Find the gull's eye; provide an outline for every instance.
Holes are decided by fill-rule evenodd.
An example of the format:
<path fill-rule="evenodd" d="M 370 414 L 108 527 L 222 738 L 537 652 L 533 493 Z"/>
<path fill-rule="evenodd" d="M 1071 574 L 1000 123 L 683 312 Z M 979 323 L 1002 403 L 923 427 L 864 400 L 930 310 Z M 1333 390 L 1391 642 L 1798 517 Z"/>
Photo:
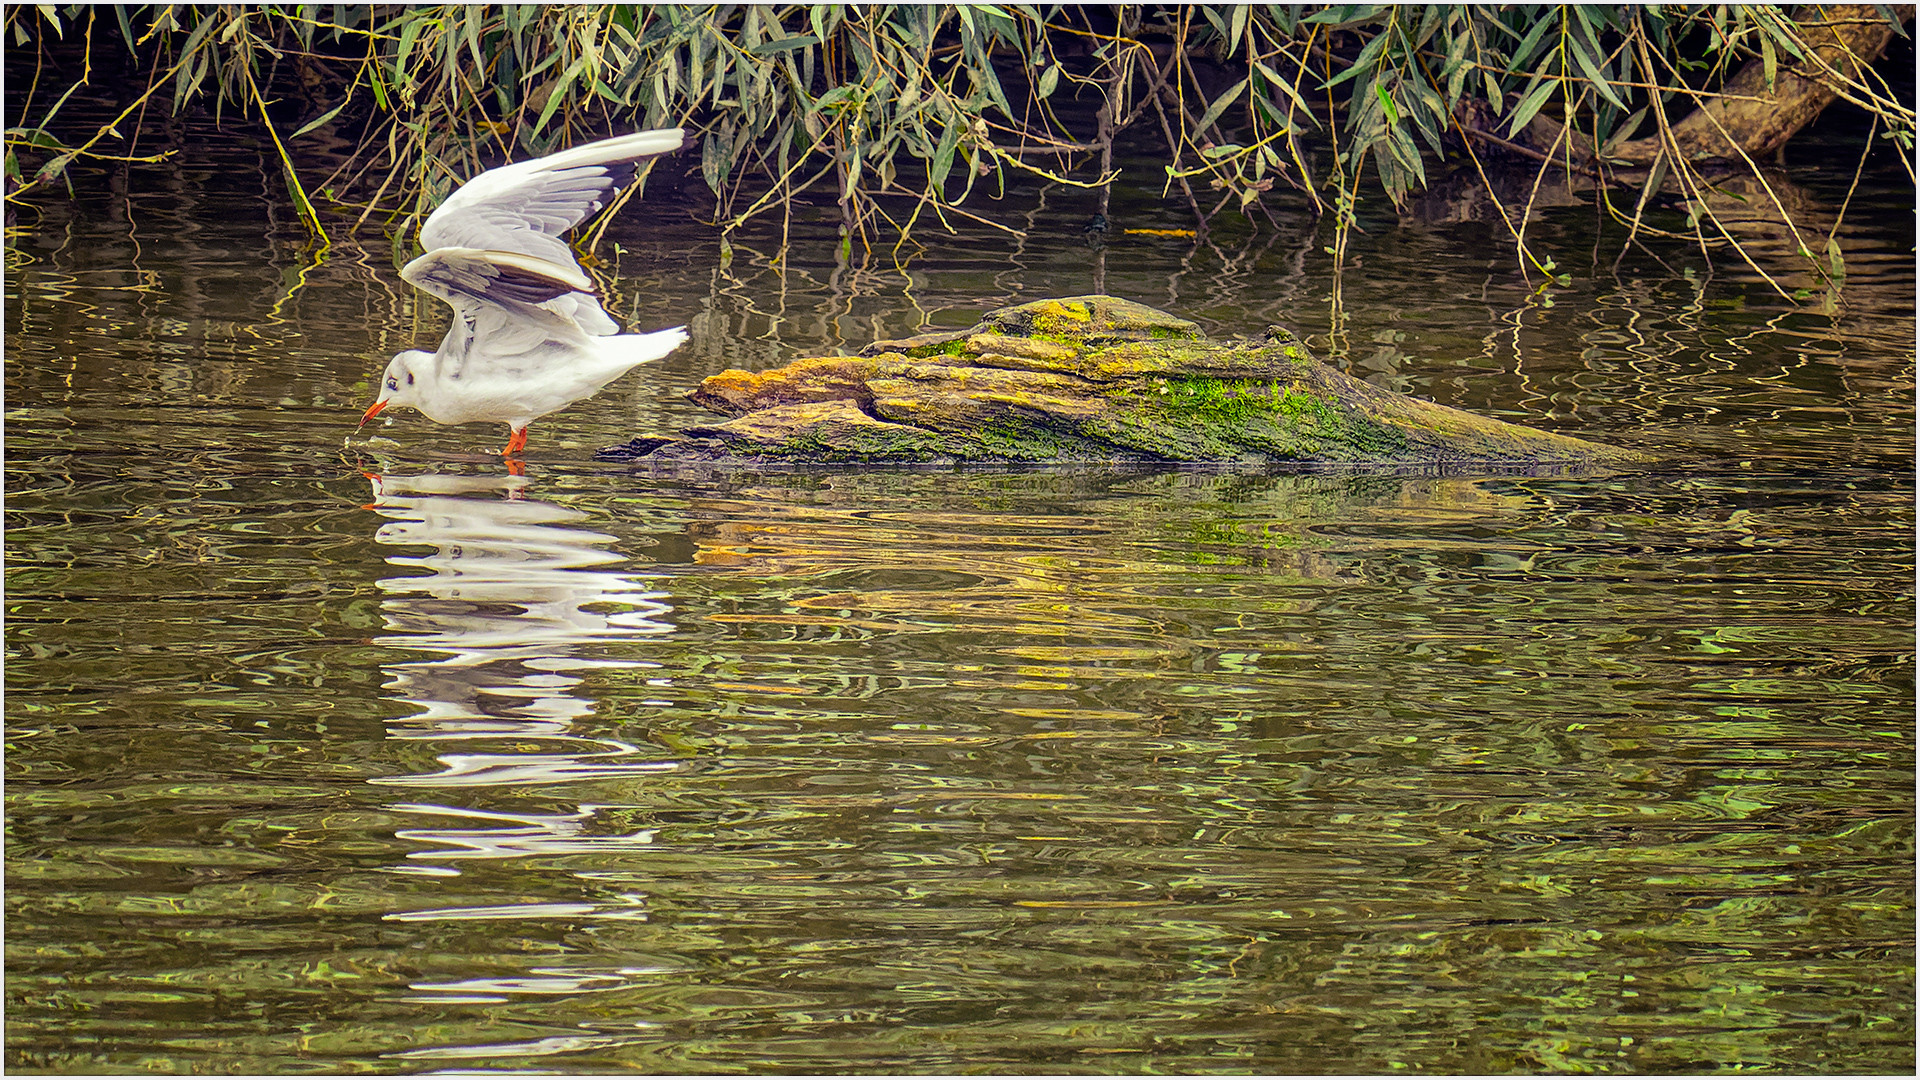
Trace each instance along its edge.
<path fill-rule="evenodd" d="M 386 385 L 389 391 L 394 391 L 398 389 L 398 384 L 396 379 L 390 376 L 386 380 Z"/>

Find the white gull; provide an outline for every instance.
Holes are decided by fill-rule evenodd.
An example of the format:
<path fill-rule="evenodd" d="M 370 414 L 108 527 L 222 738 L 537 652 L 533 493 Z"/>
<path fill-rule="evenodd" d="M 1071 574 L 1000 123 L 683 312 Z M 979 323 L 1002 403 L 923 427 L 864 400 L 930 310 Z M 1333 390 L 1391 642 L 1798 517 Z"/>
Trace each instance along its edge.
<path fill-rule="evenodd" d="M 428 218 L 419 235 L 426 252 L 400 271 L 404 279 L 450 304 L 455 321 L 436 351 L 406 350 L 395 355 L 384 372 L 378 398 L 365 412 L 361 426 L 390 406 L 412 407 L 436 423 L 505 422 L 511 434 L 503 455 L 523 451 L 531 421 L 590 396 L 635 365 L 660 358 L 687 339 L 684 326 L 643 334 L 624 334 L 600 306 L 593 283 L 574 258 L 563 235 L 606 204 L 634 175 L 638 161 L 680 149 L 684 132 L 678 128 L 646 131 L 593 142 L 544 157 L 490 169 L 462 185 Z"/>

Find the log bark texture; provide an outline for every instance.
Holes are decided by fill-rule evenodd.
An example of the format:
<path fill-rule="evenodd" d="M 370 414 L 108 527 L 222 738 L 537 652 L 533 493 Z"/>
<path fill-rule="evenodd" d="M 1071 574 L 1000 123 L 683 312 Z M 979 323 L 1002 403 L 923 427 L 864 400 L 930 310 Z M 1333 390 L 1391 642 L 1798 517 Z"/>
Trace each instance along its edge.
<path fill-rule="evenodd" d="M 1274 465 L 1551 464 L 1618 465 L 1650 460 L 1644 454 L 1503 422 L 1374 387 L 1315 360 L 1292 334 L 1274 327 L 1262 341 L 1213 341 L 1187 320 L 1115 297 L 1085 296 L 1035 302 L 994 311 L 972 329 L 874 343 L 861 356 L 804 358 L 766 372 L 726 371 L 707 379 L 690 397 L 728 420 L 688 428 L 676 439 L 643 439 L 601 452 L 604 457 L 627 460 L 780 462 L 797 464 L 1032 463 L 1236 463 Z"/>

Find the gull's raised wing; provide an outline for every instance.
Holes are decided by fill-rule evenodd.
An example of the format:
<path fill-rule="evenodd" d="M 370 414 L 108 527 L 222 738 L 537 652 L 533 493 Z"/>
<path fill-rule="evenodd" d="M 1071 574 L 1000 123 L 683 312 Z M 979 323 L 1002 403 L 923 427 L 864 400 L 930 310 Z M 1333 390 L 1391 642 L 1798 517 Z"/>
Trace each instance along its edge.
<path fill-rule="evenodd" d="M 646 131 L 593 142 L 533 160 L 506 165 L 486 171 L 460 187 L 426 220 L 419 239 L 428 252 L 449 248 L 515 253 L 578 270 L 563 235 L 601 207 L 633 178 L 638 161 L 679 149 L 685 133 L 680 128 Z"/>

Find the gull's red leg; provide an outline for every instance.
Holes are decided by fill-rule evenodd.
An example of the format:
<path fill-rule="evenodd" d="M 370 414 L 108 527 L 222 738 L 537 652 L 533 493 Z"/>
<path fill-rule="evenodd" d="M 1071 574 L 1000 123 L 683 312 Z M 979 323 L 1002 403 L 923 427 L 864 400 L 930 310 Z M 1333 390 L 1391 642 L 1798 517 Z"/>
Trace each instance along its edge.
<path fill-rule="evenodd" d="M 502 452 L 505 455 L 515 454 L 524 450 L 528 440 L 528 428 L 523 427 L 519 429 L 510 429 L 510 437 L 507 445 Z"/>

